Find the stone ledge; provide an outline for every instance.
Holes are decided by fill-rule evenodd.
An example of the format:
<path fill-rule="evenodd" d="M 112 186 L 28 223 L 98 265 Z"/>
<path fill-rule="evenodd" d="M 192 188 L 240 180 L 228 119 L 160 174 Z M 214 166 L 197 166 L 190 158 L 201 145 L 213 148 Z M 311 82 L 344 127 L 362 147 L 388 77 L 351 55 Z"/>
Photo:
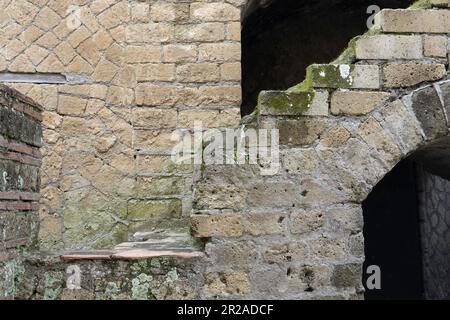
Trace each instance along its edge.
<path fill-rule="evenodd" d="M 126 242 L 118 245 L 112 250 L 83 251 L 64 252 L 58 255 L 62 261 L 98 260 L 142 260 L 161 257 L 168 257 L 188 259 L 195 258 L 200 258 L 204 256 L 204 254 L 194 247 L 186 244 L 170 243 L 142 242 Z"/>

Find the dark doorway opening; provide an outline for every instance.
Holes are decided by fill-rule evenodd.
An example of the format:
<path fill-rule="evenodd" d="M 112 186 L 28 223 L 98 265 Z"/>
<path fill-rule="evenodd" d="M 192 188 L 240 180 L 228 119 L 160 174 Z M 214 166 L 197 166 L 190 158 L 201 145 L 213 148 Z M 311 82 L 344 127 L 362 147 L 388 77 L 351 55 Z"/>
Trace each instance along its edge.
<path fill-rule="evenodd" d="M 259 92 L 263 90 L 284 90 L 299 83 L 304 79 L 307 66 L 313 63 L 328 63 L 334 60 L 343 50 L 354 36 L 363 34 L 367 29 L 367 20 L 371 14 L 366 13 L 369 6 L 376 5 L 381 8 L 407 8 L 412 0 L 303 0 L 250 0 L 247 9 L 243 14 L 242 41 L 243 102 L 241 109 L 242 115 L 250 114 L 254 110 Z"/>
<path fill-rule="evenodd" d="M 368 289 L 366 283 L 369 275 L 363 272 L 363 283 L 366 288 L 365 298 L 370 300 L 375 299 L 389 300 L 394 299 L 450 299 L 450 182 L 449 141 L 445 139 L 432 144 L 428 147 L 418 151 L 408 158 L 402 161 L 377 184 L 363 204 L 364 222 L 365 256 L 364 271 L 373 264 L 381 269 L 381 289 Z"/>

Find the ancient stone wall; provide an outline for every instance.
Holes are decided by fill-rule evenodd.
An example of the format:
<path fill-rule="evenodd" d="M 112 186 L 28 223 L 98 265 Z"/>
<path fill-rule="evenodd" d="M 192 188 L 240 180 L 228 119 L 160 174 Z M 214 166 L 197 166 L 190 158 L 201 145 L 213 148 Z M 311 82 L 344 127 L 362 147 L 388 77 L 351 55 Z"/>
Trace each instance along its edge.
<path fill-rule="evenodd" d="M 364 256 L 361 203 L 376 184 L 396 163 L 416 149 L 448 134 L 450 102 L 449 53 L 450 13 L 447 0 L 422 1 L 409 10 L 385 10 L 380 15 L 379 25 L 365 35 L 353 40 L 342 56 L 329 65 L 313 65 L 308 68 L 305 82 L 289 90 L 261 92 L 257 112 L 243 120 L 242 128 L 279 129 L 281 169 L 271 175 L 261 175 L 261 169 L 268 165 L 264 161 L 254 165 L 202 165 L 193 180 L 192 168 L 176 167 L 167 158 L 174 142 L 169 140 L 173 128 L 190 128 L 194 119 L 203 120 L 204 126 L 221 128 L 237 122 L 239 116 L 240 88 L 237 73 L 231 78 L 225 74 L 239 65 L 239 1 L 148 1 L 111 1 L 104 7 L 105 1 L 75 1 L 83 10 L 83 25 L 69 32 L 60 1 L 5 1 L 9 9 L 21 4 L 23 10 L 3 10 L 17 14 L 3 14 L 3 58 L 8 59 L 3 77 L 30 81 L 30 74 L 41 73 L 37 82 L 63 82 L 59 84 L 14 84 L 21 90 L 44 101 L 44 155 L 41 221 L 41 243 L 43 248 L 73 248 L 106 247 L 127 237 L 130 231 L 186 226 L 189 213 L 192 234 L 204 245 L 204 252 L 147 251 L 148 240 L 121 245 L 112 252 L 57 253 L 56 257 L 39 254 L 28 257 L 18 275 L 17 297 L 43 299 L 74 298 L 78 293 L 88 298 L 193 298 L 212 299 L 235 298 L 356 299 L 362 297 L 361 275 Z M 74 264 L 81 272 L 81 289 L 67 290 L 68 270 Z M 41 60 L 24 44 L 28 41 L 49 54 Z M 64 62 L 57 52 L 60 44 L 74 54 L 72 60 Z M 166 73 L 152 70 L 168 67 L 173 78 L 151 78 Z M 172 260 L 177 257 L 196 257 L 196 262 Z M 172 14 L 156 14 L 162 6 Z M 104 43 L 105 49 L 87 50 Z M 209 67 L 219 72 L 214 78 L 209 71 Z M 219 25 L 219 31 L 202 32 Z M 68 68 L 75 63 L 87 69 Z M 186 68 L 203 70 L 183 72 Z"/>
<path fill-rule="evenodd" d="M 104 248 L 128 239 L 128 235 L 141 230 L 186 228 L 186 220 L 192 206 L 192 167 L 188 161 L 186 165 L 174 165 L 169 158 L 176 140 L 171 140 L 174 128 L 191 130 L 194 120 L 202 120 L 205 127 L 221 127 L 238 124 L 240 117 L 240 1 L 98 0 L 49 1 L 33 0 L 1 0 L 0 5 L 0 79 L 44 106 L 44 137 L 39 241 L 43 249 L 81 248 Z"/>
<path fill-rule="evenodd" d="M 258 115 L 252 125 L 260 129 L 279 129 L 281 168 L 277 174 L 270 176 L 260 175 L 260 167 L 265 164 L 241 166 L 206 166 L 201 179 L 195 186 L 195 205 L 192 221 L 193 235 L 206 240 L 206 269 L 204 297 L 211 298 L 225 297 L 317 299 L 349 299 L 362 298 L 362 266 L 364 259 L 361 203 L 380 180 L 401 160 L 420 147 L 448 134 L 450 101 L 449 54 L 450 12 L 446 1 L 435 2 L 444 9 L 432 9 L 430 2 L 423 1 L 407 10 L 383 10 L 378 17 L 378 25 L 366 34 L 351 41 L 349 48 L 330 65 L 313 65 L 308 68 L 305 82 L 286 91 L 263 91 L 259 97 Z"/>
<path fill-rule="evenodd" d="M 32 101 L 19 93 L 4 86 L 0 85 L 0 299 L 13 298 L 15 288 L 14 277 L 20 267 L 20 253 L 25 249 L 32 249 L 36 247 L 38 228 L 38 207 L 39 197 L 41 156 L 39 149 L 42 144 L 42 131 L 41 127 L 42 115 L 42 108 Z"/>

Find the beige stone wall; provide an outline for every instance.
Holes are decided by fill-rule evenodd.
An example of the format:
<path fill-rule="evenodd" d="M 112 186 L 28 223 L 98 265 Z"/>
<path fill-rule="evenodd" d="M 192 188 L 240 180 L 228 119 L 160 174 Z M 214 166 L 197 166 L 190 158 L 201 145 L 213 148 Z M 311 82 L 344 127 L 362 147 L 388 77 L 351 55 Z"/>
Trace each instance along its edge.
<path fill-rule="evenodd" d="M 175 166 L 170 160 L 170 152 L 175 142 L 170 139 L 174 128 L 192 128 L 194 120 L 204 120 L 205 126 L 220 127 L 237 124 L 240 118 L 239 107 L 241 98 L 240 73 L 240 0 L 227 1 L 81 0 L 0 0 L 0 73 L 52 74 L 65 75 L 65 83 L 52 84 L 32 83 L 31 77 L 23 83 L 7 83 L 44 106 L 44 134 L 40 240 L 42 249 L 109 247 L 116 242 L 126 240 L 131 231 L 187 227 L 184 218 L 189 216 L 191 208 L 192 165 Z"/>

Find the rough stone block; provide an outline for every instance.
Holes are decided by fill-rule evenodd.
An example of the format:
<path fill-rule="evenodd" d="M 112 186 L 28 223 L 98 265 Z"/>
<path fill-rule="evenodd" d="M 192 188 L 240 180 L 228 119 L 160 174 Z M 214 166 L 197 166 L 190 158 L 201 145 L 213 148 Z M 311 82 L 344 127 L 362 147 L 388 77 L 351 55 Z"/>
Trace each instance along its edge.
<path fill-rule="evenodd" d="M 426 35 L 424 38 L 424 52 L 425 56 L 430 57 L 434 57 L 443 58 L 447 57 L 448 49 L 447 51 L 448 45 L 448 41 L 446 36 L 432 36 Z"/>
<path fill-rule="evenodd" d="M 356 116 L 363 115 L 367 114 L 371 112 L 376 108 L 384 104 L 391 97 L 390 93 L 384 92 L 356 91 L 336 91 L 332 94 L 331 101 L 331 113 L 334 115 L 345 115 Z"/>
<path fill-rule="evenodd" d="M 422 37 L 413 35 L 410 36 L 406 35 L 402 36 L 394 35 L 376 35 L 374 36 L 364 36 L 357 40 L 356 45 L 356 58 L 363 60 L 379 59 L 383 60 L 398 59 L 419 59 L 423 58 L 423 50 Z"/>
<path fill-rule="evenodd" d="M 407 33 L 450 33 L 450 12 L 447 10 L 418 10 L 398 9 L 394 10 L 386 9 L 379 13 L 380 23 L 381 27 L 384 32 Z"/>
<path fill-rule="evenodd" d="M 322 65 L 313 65 L 309 67 L 308 72 L 310 72 L 313 87 L 320 88 L 365 89 L 377 89 L 380 85 L 379 67 L 376 65 L 348 65 L 344 64 L 336 65 L 329 65 L 326 64 Z"/>
<path fill-rule="evenodd" d="M 190 15 L 193 21 L 198 21 L 240 21 L 240 10 L 232 5 L 227 3 L 194 3 L 189 7 L 191 8 Z"/>
<path fill-rule="evenodd" d="M 290 229 L 293 234 L 306 234 L 319 231 L 320 229 L 324 227 L 325 223 L 325 216 L 323 212 L 319 210 L 304 210 L 292 213 L 290 217 L 291 223 Z"/>
<path fill-rule="evenodd" d="M 420 83 L 427 81 L 433 81 L 438 80 L 444 77 L 446 73 L 446 69 L 445 65 L 441 64 L 425 64 L 405 63 L 403 64 L 390 64 L 386 65 L 383 69 L 384 75 L 385 80 L 384 85 L 391 88 L 413 86 Z"/>
<path fill-rule="evenodd" d="M 362 265 L 360 264 L 344 264 L 335 266 L 332 277 L 332 284 L 338 288 L 350 287 L 353 288 L 359 288 L 363 285 L 361 283 Z"/>
<path fill-rule="evenodd" d="M 182 211 L 181 201 L 177 199 L 169 199 L 167 200 L 133 200 L 129 201 L 128 206 L 128 215 L 129 219 L 136 221 L 141 221 L 150 220 L 156 218 L 164 219 L 173 218 L 180 218 Z"/>
<path fill-rule="evenodd" d="M 397 100 L 390 104 L 380 112 L 381 116 L 382 126 L 388 130 L 396 137 L 401 148 L 404 153 L 408 153 L 411 150 L 415 150 L 423 140 L 421 129 L 418 124 L 413 113 L 407 110 L 405 106 L 401 100 Z"/>
<path fill-rule="evenodd" d="M 209 296 L 216 296 L 223 297 L 237 295 L 244 295 L 250 292 L 251 286 L 248 274 L 241 272 L 235 273 L 212 273 L 206 274 L 205 279 L 205 283 L 204 292 Z"/>
<path fill-rule="evenodd" d="M 374 149 L 380 154 L 382 160 L 387 163 L 392 165 L 398 162 L 401 157 L 401 153 L 397 145 L 390 136 L 387 135 L 378 121 L 371 117 L 363 123 L 358 129 L 358 133 L 367 144 Z"/>
<path fill-rule="evenodd" d="M 289 243 L 284 243 L 276 244 L 269 246 L 264 254 L 264 260 L 270 264 L 278 264 L 283 265 L 295 261 L 303 261 L 309 258 L 309 252 L 307 244 L 304 242 L 291 242 Z"/>
<path fill-rule="evenodd" d="M 303 118 L 296 120 L 281 120 L 277 121 L 277 125 L 279 132 L 280 144 L 285 145 L 309 145 L 315 142 L 326 127 L 326 122 L 321 119 L 315 119 L 311 120 Z"/>
<path fill-rule="evenodd" d="M 265 212 L 263 213 L 252 213 L 247 216 L 245 220 L 245 232 L 253 236 L 280 234 L 285 230 L 286 216 L 282 214 L 271 212 Z"/>
<path fill-rule="evenodd" d="M 297 115 L 324 116 L 328 116 L 328 92 L 324 91 L 310 92 L 299 92 L 277 91 L 264 91 L 260 93 L 259 100 L 262 115 Z"/>
<path fill-rule="evenodd" d="M 285 206 L 290 207 L 298 203 L 299 193 L 294 183 L 290 182 L 259 182 L 252 185 L 249 188 L 247 200 L 249 205 L 257 207 L 258 206 L 262 206 L 281 207 Z"/>
<path fill-rule="evenodd" d="M 153 197 L 151 196 L 172 195 L 177 195 L 184 194 L 188 191 L 187 182 L 183 177 L 160 177 L 152 176 L 150 177 L 136 177 L 136 196 L 143 199 Z"/>
<path fill-rule="evenodd" d="M 445 116 L 439 95 L 433 87 L 428 87 L 414 93 L 412 97 L 412 107 L 417 118 L 421 124 L 424 132 L 427 138 L 430 139 L 436 138 L 443 135 L 447 132 L 447 125 Z"/>
<path fill-rule="evenodd" d="M 201 209 L 203 208 L 208 209 L 239 209 L 245 206 L 246 193 L 244 189 L 238 186 L 229 184 L 215 185 L 204 183 L 197 185 L 195 192 L 195 198 L 197 203 L 197 207 Z"/>
<path fill-rule="evenodd" d="M 191 215 L 191 228 L 193 236 L 201 238 L 210 237 L 238 237 L 242 235 L 244 229 L 242 220 L 242 216 L 237 214 L 219 214 L 215 215 Z"/>

